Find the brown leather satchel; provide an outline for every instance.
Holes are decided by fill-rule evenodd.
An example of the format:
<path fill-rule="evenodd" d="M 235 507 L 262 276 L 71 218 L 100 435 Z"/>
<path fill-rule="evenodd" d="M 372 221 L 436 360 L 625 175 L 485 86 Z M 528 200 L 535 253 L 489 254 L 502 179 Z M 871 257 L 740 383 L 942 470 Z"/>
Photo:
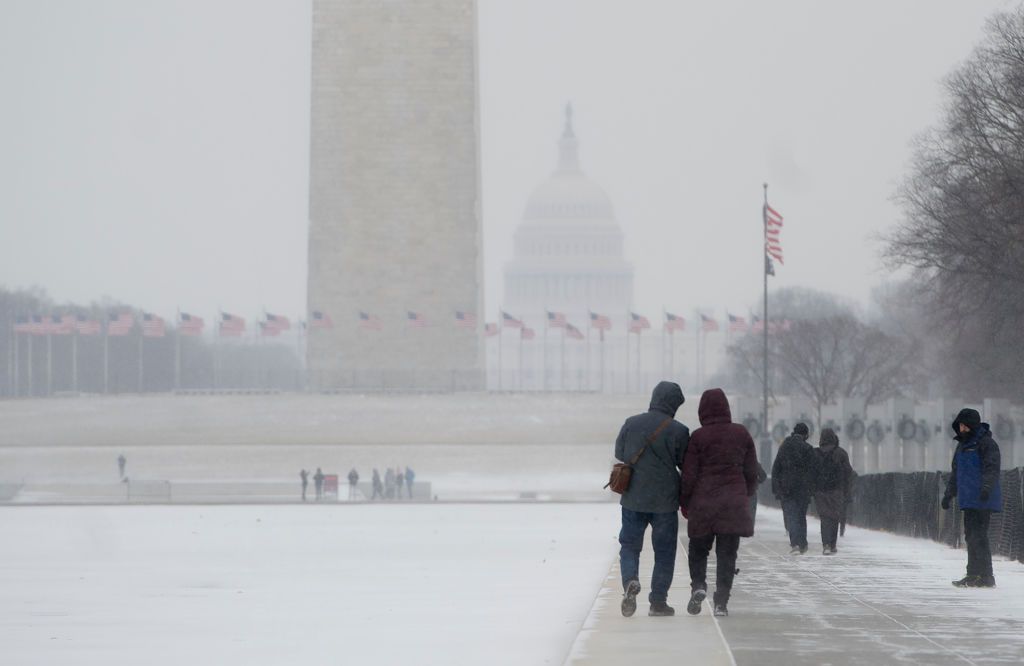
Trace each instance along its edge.
<path fill-rule="evenodd" d="M 623 494 L 629 489 L 633 468 L 645 451 L 648 445 L 654 442 L 668 424 L 674 420 L 670 417 L 663 421 L 655 431 L 651 435 L 647 437 L 644 445 L 630 461 L 629 463 L 618 463 L 614 464 L 610 474 L 609 482 L 603 488 L 610 488 L 614 493 Z"/>

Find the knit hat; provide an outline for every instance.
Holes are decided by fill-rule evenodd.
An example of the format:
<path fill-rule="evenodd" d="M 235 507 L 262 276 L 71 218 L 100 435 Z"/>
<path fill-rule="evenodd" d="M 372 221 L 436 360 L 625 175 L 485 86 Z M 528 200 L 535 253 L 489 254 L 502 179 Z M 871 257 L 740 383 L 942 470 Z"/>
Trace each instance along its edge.
<path fill-rule="evenodd" d="M 809 431 L 808 427 L 805 423 L 801 422 L 796 424 L 793 430 L 793 434 L 799 435 L 805 439 L 809 436 Z"/>

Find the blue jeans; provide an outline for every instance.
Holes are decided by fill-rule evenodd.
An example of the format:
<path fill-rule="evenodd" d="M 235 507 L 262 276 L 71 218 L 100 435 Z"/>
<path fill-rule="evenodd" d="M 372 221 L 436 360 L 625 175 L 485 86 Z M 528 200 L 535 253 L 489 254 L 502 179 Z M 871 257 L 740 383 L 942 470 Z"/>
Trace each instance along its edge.
<path fill-rule="evenodd" d="M 809 498 L 782 498 L 781 505 L 784 516 L 784 523 L 790 539 L 790 547 L 808 548 L 806 518 L 809 502 Z"/>
<path fill-rule="evenodd" d="M 620 568 L 624 590 L 628 581 L 639 578 L 639 556 L 643 546 L 645 532 L 648 525 L 652 527 L 652 541 L 655 557 L 655 561 L 651 584 L 651 589 L 648 598 L 651 603 L 667 601 L 667 594 L 672 582 L 678 541 L 678 513 L 674 511 L 670 513 L 651 513 L 635 512 L 622 507 L 622 525 L 619 537 L 620 547 Z"/>

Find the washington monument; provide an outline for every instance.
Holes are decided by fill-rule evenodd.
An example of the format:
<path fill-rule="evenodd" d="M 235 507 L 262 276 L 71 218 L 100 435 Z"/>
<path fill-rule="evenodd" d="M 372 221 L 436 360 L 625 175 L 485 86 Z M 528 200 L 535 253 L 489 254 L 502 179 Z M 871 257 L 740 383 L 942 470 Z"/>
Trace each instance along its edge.
<path fill-rule="evenodd" d="M 483 302 L 479 160 L 479 137 L 476 0 L 314 0 L 313 11 L 309 265 L 307 314 L 309 322 L 308 365 L 311 386 L 320 389 L 380 389 L 470 390 L 483 388 Z"/>

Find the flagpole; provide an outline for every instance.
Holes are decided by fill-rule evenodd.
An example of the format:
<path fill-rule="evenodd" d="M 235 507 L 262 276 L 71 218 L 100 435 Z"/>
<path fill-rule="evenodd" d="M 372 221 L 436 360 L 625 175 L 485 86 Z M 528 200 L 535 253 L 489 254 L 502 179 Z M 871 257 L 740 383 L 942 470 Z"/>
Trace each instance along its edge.
<path fill-rule="evenodd" d="M 504 324 L 504 317 L 503 310 L 499 309 L 498 326 L 498 335 L 499 339 L 498 344 L 498 391 L 502 392 L 502 376 L 503 372 L 502 359 L 502 343 Z"/>
<path fill-rule="evenodd" d="M 591 326 L 587 326 L 586 349 L 586 360 L 585 364 L 586 380 L 586 389 L 589 393 L 592 389 L 591 353 Z M 588 304 L 588 318 L 589 316 L 590 309 Z"/>
<path fill-rule="evenodd" d="M 625 354 L 625 393 L 630 394 L 630 370 L 631 366 L 630 361 L 630 345 L 629 341 L 630 327 L 630 316 L 628 312 L 625 319 L 626 325 Z"/>
<path fill-rule="evenodd" d="M 14 333 L 14 395 L 20 398 L 20 345 L 19 343 L 20 335 L 16 330 Z"/>
<path fill-rule="evenodd" d="M 548 389 L 548 332 L 550 320 L 549 315 L 549 311 L 545 303 L 544 313 L 545 325 L 544 330 L 543 343 L 544 347 L 543 352 L 543 369 L 542 388 L 545 393 Z"/>
<path fill-rule="evenodd" d="M 174 387 L 175 391 L 180 390 L 181 362 L 181 313 L 179 308 L 176 312 L 175 347 L 175 362 Z"/>
<path fill-rule="evenodd" d="M 141 395 L 143 391 L 144 365 L 144 349 L 143 345 L 144 335 L 144 331 L 142 327 L 140 327 L 139 334 L 138 363 L 138 391 Z M 145 318 L 145 312 L 142 317 Z"/>
<path fill-rule="evenodd" d="M 767 266 L 768 259 L 766 254 L 762 263 L 763 277 L 763 316 L 762 320 L 763 328 L 763 398 L 762 430 L 763 437 L 767 437 L 768 433 L 768 300 L 767 279 L 768 275 Z M 763 232 L 765 248 L 767 246 L 767 221 L 766 212 L 768 183 L 763 183 L 764 197 L 762 213 Z M 764 460 L 765 464 L 769 464 L 770 460 Z"/>
<path fill-rule="evenodd" d="M 47 334 L 47 372 L 46 395 L 51 397 L 52 393 L 52 380 L 53 376 L 52 369 L 52 328 L 54 319 L 51 313 Z"/>
<path fill-rule="evenodd" d="M 103 338 L 104 342 L 103 351 L 104 364 L 103 381 L 103 390 L 104 394 L 109 394 L 109 313 L 105 313 L 107 319 Z"/>
<path fill-rule="evenodd" d="M 565 392 L 566 388 L 565 363 L 565 335 L 568 322 L 565 327 L 562 328 L 560 342 L 560 360 L 561 364 L 560 391 Z"/>
<path fill-rule="evenodd" d="M 78 363 L 77 359 L 78 353 L 78 348 L 79 332 L 76 324 L 75 330 L 71 332 L 73 333 L 72 346 L 72 389 L 76 394 L 78 390 Z"/>

